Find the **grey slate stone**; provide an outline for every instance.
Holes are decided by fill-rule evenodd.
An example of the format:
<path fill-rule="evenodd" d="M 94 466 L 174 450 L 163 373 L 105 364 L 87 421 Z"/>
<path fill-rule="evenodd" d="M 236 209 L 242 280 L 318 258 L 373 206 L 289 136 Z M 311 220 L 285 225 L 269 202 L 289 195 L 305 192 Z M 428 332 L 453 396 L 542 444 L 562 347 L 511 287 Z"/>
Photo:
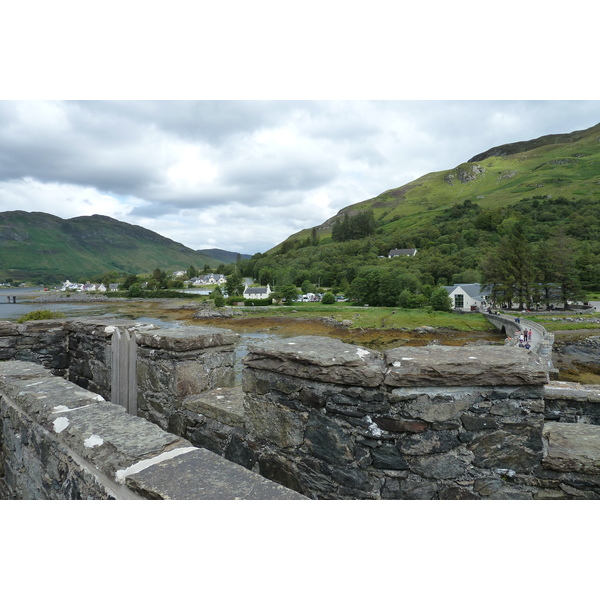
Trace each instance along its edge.
<path fill-rule="evenodd" d="M 153 465 L 126 478 L 126 484 L 133 490 L 146 498 L 155 499 L 186 500 L 306 500 L 306 497 L 266 479 L 240 466 L 230 462 L 205 449 L 194 449 L 192 451 Z"/>
<path fill-rule="evenodd" d="M 138 345 L 152 348 L 169 350 L 181 352 L 185 351 L 216 347 L 233 345 L 239 341 L 240 336 L 230 330 L 217 328 L 205 327 L 187 327 L 178 329 L 157 329 L 150 331 L 145 331 L 137 332 L 136 335 Z"/>
<path fill-rule="evenodd" d="M 590 474 L 600 474 L 600 426 L 577 423 L 559 423 L 549 422 L 544 425 L 543 436 L 547 443 L 547 454 L 543 461 L 543 466 L 550 469 L 567 472 L 572 471 Z"/>
<path fill-rule="evenodd" d="M 544 362 L 535 354 L 520 348 L 514 348 L 487 346 L 469 347 L 429 346 L 427 347 L 405 347 L 388 350 L 385 354 L 387 369 L 385 379 L 387 385 L 399 387 L 422 386 L 463 386 L 468 385 L 481 386 L 542 385 L 548 382 L 548 372 Z"/>
<path fill-rule="evenodd" d="M 347 385 L 357 385 L 365 387 L 374 387 L 382 384 L 384 367 L 381 353 L 344 343 L 339 340 L 316 336 L 301 336 L 277 340 L 268 340 L 259 344 L 250 345 L 248 355 L 243 359 L 243 363 L 252 368 L 276 372 L 312 380 Z"/>
<path fill-rule="evenodd" d="M 244 392 L 239 388 L 219 388 L 214 390 L 210 390 L 198 395 L 186 397 L 183 401 L 183 407 L 187 410 L 213 418 L 233 427 L 244 427 Z"/>

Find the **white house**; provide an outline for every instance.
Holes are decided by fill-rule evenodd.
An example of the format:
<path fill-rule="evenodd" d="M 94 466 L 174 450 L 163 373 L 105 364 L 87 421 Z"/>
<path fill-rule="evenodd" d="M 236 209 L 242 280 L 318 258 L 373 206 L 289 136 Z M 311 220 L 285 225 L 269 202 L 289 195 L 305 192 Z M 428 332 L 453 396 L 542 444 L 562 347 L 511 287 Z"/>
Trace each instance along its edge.
<path fill-rule="evenodd" d="M 401 256 L 411 256 L 409 257 L 415 256 L 417 252 L 417 248 L 414 248 L 410 249 L 394 249 L 390 250 L 388 254 L 388 258 L 391 258 Z"/>
<path fill-rule="evenodd" d="M 226 283 L 226 277 L 222 274 L 207 274 L 199 277 L 195 277 L 184 283 L 190 283 L 194 286 L 208 285 L 212 285 L 216 284 L 221 285 Z"/>
<path fill-rule="evenodd" d="M 243 297 L 246 299 L 268 299 L 271 293 L 270 285 L 268 283 L 266 287 L 250 287 L 246 286 L 243 293 Z"/>
<path fill-rule="evenodd" d="M 476 310 L 487 303 L 487 296 L 483 294 L 485 289 L 482 285 L 475 283 L 469 284 L 456 284 L 452 286 L 444 286 L 452 300 L 452 304 L 453 308 L 467 311 Z"/>

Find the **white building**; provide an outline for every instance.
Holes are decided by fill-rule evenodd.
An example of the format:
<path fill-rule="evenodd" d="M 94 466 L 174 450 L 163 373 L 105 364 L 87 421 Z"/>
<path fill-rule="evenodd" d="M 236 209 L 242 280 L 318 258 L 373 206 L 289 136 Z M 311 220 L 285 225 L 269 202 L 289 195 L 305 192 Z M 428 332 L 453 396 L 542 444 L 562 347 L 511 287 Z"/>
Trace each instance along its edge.
<path fill-rule="evenodd" d="M 271 293 L 271 289 L 268 283 L 266 287 L 250 287 L 246 286 L 243 293 L 243 297 L 246 299 L 268 299 Z"/>
<path fill-rule="evenodd" d="M 483 291 L 485 287 L 475 283 L 469 284 L 456 284 L 453 286 L 444 286 L 452 300 L 452 308 L 467 311 L 475 310 L 487 304 L 487 297 Z"/>

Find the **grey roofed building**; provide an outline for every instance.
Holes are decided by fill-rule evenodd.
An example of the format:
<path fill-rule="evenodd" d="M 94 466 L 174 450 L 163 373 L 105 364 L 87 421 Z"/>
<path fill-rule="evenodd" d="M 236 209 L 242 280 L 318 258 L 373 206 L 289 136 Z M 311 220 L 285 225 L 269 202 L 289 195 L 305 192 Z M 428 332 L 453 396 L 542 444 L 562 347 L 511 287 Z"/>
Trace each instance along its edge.
<path fill-rule="evenodd" d="M 267 299 L 271 293 L 270 285 L 268 283 L 266 287 L 252 287 L 246 286 L 243 293 L 244 298 L 251 299 Z"/>
<path fill-rule="evenodd" d="M 396 249 L 390 250 L 388 254 L 388 258 L 390 258 L 398 256 L 415 256 L 417 252 L 417 251 L 416 247 L 412 249 Z"/>
<path fill-rule="evenodd" d="M 486 291 L 486 287 L 477 283 L 472 283 L 468 284 L 456 284 L 452 286 L 443 286 L 447 291 L 453 303 L 453 308 L 465 310 L 472 310 L 472 307 L 479 307 L 486 304 L 487 300 Z"/>

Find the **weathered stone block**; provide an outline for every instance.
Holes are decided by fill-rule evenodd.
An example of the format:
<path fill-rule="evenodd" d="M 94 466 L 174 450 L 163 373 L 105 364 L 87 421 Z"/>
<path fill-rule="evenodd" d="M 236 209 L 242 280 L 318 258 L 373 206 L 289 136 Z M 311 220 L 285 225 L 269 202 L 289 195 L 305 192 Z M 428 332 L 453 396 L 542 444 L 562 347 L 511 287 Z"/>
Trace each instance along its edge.
<path fill-rule="evenodd" d="M 324 415 L 314 412 L 311 413 L 306 426 L 305 433 L 306 445 L 315 457 L 319 458 L 333 464 L 342 464 L 352 461 L 354 457 L 355 447 L 351 437 L 344 428 L 332 419 Z"/>
<path fill-rule="evenodd" d="M 560 423 L 551 422 L 544 424 L 543 435 L 547 445 L 547 454 L 543 461 L 543 467 L 563 472 L 572 471 L 591 474 L 600 474 L 600 426 L 596 425 Z"/>
<path fill-rule="evenodd" d="M 138 346 L 181 352 L 226 346 L 232 346 L 239 341 L 239 335 L 227 329 L 204 327 L 188 327 L 172 329 L 157 329 L 150 331 L 141 331 L 136 333 L 136 337 Z"/>
<path fill-rule="evenodd" d="M 380 353 L 344 343 L 338 340 L 316 336 L 300 336 L 278 340 L 272 340 L 249 346 L 249 353 L 243 360 L 244 364 L 255 369 L 260 369 L 302 378 L 345 385 L 359 385 L 363 387 L 374 387 L 382 384 L 384 364 Z"/>
<path fill-rule="evenodd" d="M 456 456 L 452 454 L 442 454 L 440 455 L 420 457 L 411 459 L 410 464 L 410 470 L 424 478 L 440 480 L 447 479 L 454 479 L 462 477 L 469 465 L 468 461 L 464 458 Z"/>
<path fill-rule="evenodd" d="M 183 403 L 183 407 L 187 410 L 218 420 L 230 426 L 243 428 L 245 422 L 244 399 L 244 394 L 240 388 L 218 388 L 216 389 L 207 391 L 199 395 L 190 396 L 184 399 Z"/>
<path fill-rule="evenodd" d="M 397 446 L 402 453 L 410 455 L 439 454 L 447 452 L 457 447 L 460 443 L 456 432 L 450 431 L 427 431 L 423 433 L 411 435 L 407 434 L 397 441 Z"/>
<path fill-rule="evenodd" d="M 494 419 L 490 417 L 475 416 L 469 415 L 464 415 L 460 418 L 464 427 L 467 431 L 477 431 L 485 429 L 497 429 L 498 425 Z"/>
<path fill-rule="evenodd" d="M 372 464 L 374 468 L 384 470 L 404 470 L 408 469 L 408 464 L 403 456 L 393 444 L 384 444 L 371 451 L 373 463 Z"/>
<path fill-rule="evenodd" d="M 248 433 L 252 438 L 271 442 L 282 448 L 297 447 L 303 444 L 306 415 L 299 414 L 283 406 L 266 401 L 260 398 L 256 399 L 249 396 L 244 400 L 245 418 L 245 423 Z"/>
<path fill-rule="evenodd" d="M 542 385 L 548 382 L 547 367 L 538 356 L 523 349 L 488 346 L 468 347 L 430 346 L 425 348 L 421 347 L 405 347 L 389 350 L 384 354 L 387 368 L 385 379 L 387 385 L 398 387 L 425 386 L 461 386 L 470 385 L 475 386 Z"/>
<path fill-rule="evenodd" d="M 424 431 L 428 428 L 428 424 L 426 422 L 417 420 L 397 419 L 385 417 L 374 416 L 372 419 L 375 424 L 381 429 L 389 432 L 404 433 L 408 432 L 412 433 L 416 433 Z"/>
<path fill-rule="evenodd" d="M 542 457 L 541 426 L 534 426 L 527 424 L 515 424 L 510 426 L 510 430 L 500 430 L 478 436 L 472 443 L 468 445 L 468 449 L 474 453 L 473 464 L 478 467 L 508 469 L 518 472 L 530 472 L 540 465 Z M 509 428 L 506 424 L 502 427 Z"/>
<path fill-rule="evenodd" d="M 302 500 L 307 498 L 295 492 L 279 485 L 222 458 L 207 450 L 194 448 L 192 451 L 150 466 L 137 473 L 126 478 L 127 485 L 142 496 L 152 499 L 219 500 Z"/>

